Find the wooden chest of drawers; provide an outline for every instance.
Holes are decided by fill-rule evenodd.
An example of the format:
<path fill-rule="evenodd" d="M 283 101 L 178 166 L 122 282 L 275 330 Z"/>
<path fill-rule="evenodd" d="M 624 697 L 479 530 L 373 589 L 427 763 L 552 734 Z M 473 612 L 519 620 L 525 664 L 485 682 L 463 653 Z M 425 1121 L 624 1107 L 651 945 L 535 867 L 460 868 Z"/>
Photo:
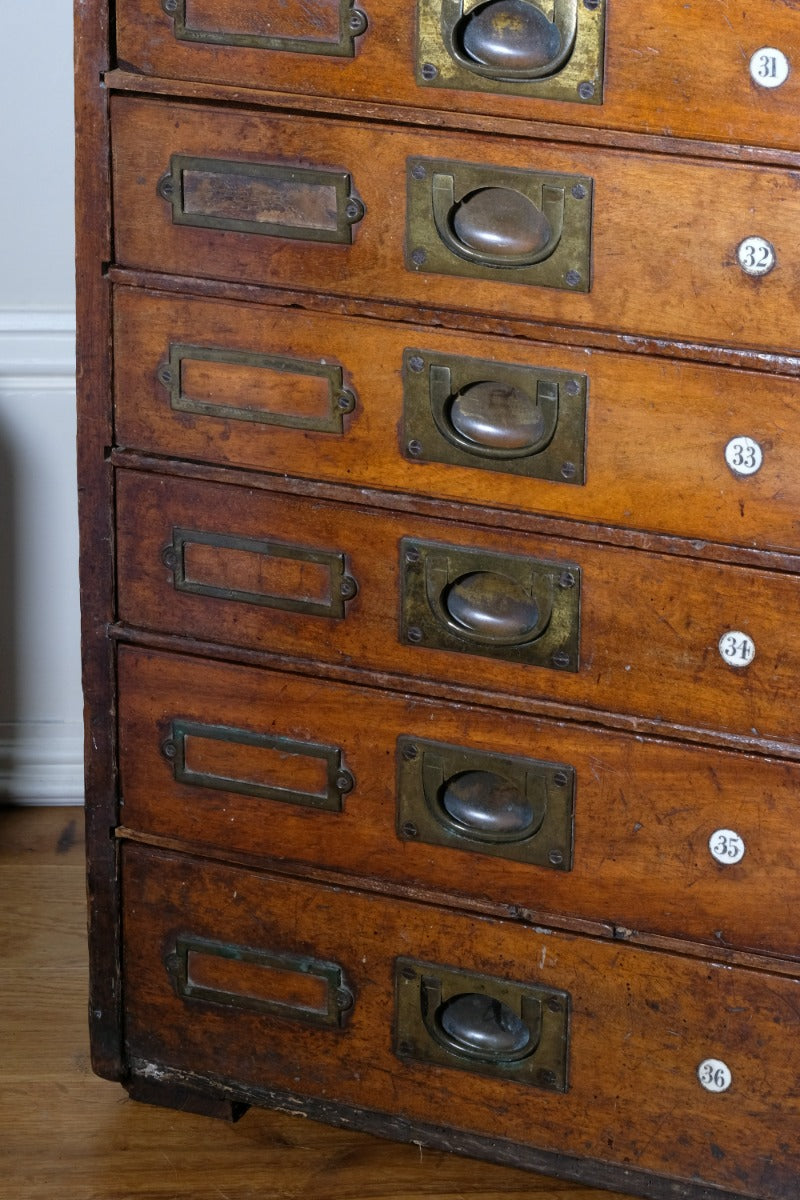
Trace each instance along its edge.
<path fill-rule="evenodd" d="M 216 1113 L 249 1104 L 290 1106 L 310 1115 L 660 1200 L 789 1200 L 800 1185 L 800 878 L 798 872 L 800 602 L 799 37 L 793 4 L 694 5 L 610 0 L 434 0 L 267 4 L 267 0 L 83 0 L 77 6 L 80 461 L 94 1067 L 137 1097 Z"/>

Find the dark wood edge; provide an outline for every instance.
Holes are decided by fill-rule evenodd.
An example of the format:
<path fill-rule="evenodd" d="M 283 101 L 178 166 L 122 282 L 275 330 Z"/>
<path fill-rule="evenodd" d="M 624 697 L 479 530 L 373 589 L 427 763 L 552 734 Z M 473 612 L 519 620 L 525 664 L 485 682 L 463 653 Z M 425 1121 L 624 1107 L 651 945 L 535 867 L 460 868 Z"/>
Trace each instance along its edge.
<path fill-rule="evenodd" d="M 800 154 L 796 150 L 704 141 L 600 127 L 575 125 L 564 122 L 536 120 L 424 107 L 424 97 L 420 107 L 323 95 L 313 95 L 143 74 L 128 69 L 114 69 L 105 76 L 106 87 L 116 91 L 179 98 L 185 101 L 217 102 L 254 107 L 266 107 L 291 113 L 308 112 L 342 118 L 353 117 L 361 123 L 368 121 L 421 125 L 428 129 L 450 129 L 474 133 L 491 132 L 493 138 L 503 137 L 558 141 L 581 145 L 605 146 L 612 149 L 635 150 L 643 153 L 749 163 L 756 165 L 800 168 Z"/>
<path fill-rule="evenodd" d="M 663 722 L 657 719 L 608 712 L 538 697 L 527 697 L 419 676 L 410 677 L 382 670 L 367 670 L 329 662 L 298 658 L 264 649 L 255 649 L 211 642 L 188 636 L 137 628 L 119 623 L 110 629 L 110 636 L 117 642 L 227 663 L 258 667 L 413 696 L 423 699 L 442 700 L 489 711 L 497 707 L 505 711 L 586 728 L 647 737 L 661 743 L 680 742 L 728 752 L 800 762 L 800 744 Z"/>
<path fill-rule="evenodd" d="M 316 883 L 337 888 L 387 897 L 530 926 L 571 936 L 624 943 L 638 949 L 660 952 L 684 959 L 690 958 L 775 976 L 800 977 L 800 961 L 778 956 L 766 950 L 751 951 L 711 942 L 693 941 L 646 931 L 635 931 L 600 921 L 497 903 L 468 896 L 364 875 L 287 860 L 279 860 L 227 848 L 222 850 L 211 845 L 151 834 L 120 825 L 115 833 L 121 842 L 130 842 L 219 864 Z"/>
<path fill-rule="evenodd" d="M 101 81 L 109 60 L 109 6 L 106 0 L 83 0 L 75 5 L 76 222 L 78 455 L 81 595 L 84 692 L 88 925 L 90 932 L 90 982 L 89 1015 L 93 1068 L 99 1075 L 117 1080 L 122 1074 L 121 1039 L 117 848 L 111 829 L 117 824 L 113 745 L 114 682 L 112 657 L 107 631 L 113 616 L 113 473 L 106 456 L 112 443 L 108 397 L 111 385 L 111 288 L 104 271 L 111 259 L 110 180 L 106 90 Z"/>
<path fill-rule="evenodd" d="M 135 1076 L 126 1080 L 124 1085 L 131 1099 L 138 1102 L 172 1108 L 178 1111 L 215 1118 L 234 1124 L 248 1111 L 249 1105 L 211 1094 L 180 1083 L 155 1082 L 151 1079 Z"/>
<path fill-rule="evenodd" d="M 445 308 L 427 308 L 422 304 L 414 306 L 387 299 L 327 295 L 297 288 L 279 288 L 200 277 L 173 276 L 145 270 L 113 266 L 108 273 L 112 283 L 178 294 L 183 298 L 208 298 L 274 305 L 299 309 L 430 327 L 565 346 L 575 349 L 593 349 L 686 361 L 720 367 L 728 367 L 793 377 L 800 375 L 800 358 L 795 354 L 710 343 L 695 343 L 574 326 L 548 324 L 531 319 Z"/>
<path fill-rule="evenodd" d="M 463 1130 L 439 1127 L 378 1112 L 267 1088 L 242 1088 L 215 1076 L 203 1076 L 133 1059 L 131 1078 L 157 1079 L 167 1107 L 174 1089 L 183 1087 L 205 1093 L 220 1100 L 227 1099 L 292 1115 L 304 1116 L 335 1127 L 351 1129 L 395 1141 L 410 1143 L 433 1150 L 459 1154 L 591 1186 L 624 1192 L 650 1200 L 759 1200 L 753 1191 L 734 1192 L 694 1181 L 671 1180 L 642 1170 L 612 1165 L 592 1159 L 582 1159 Z"/>
<path fill-rule="evenodd" d="M 186 459 L 179 460 L 128 450 L 114 450 L 110 456 L 114 467 L 212 483 L 226 483 L 256 490 L 327 500 L 337 504 L 386 510 L 393 512 L 565 540 L 572 546 L 579 543 L 637 549 L 646 552 L 792 574 L 800 574 L 800 554 L 739 546 L 604 525 L 511 508 L 491 507 L 453 500 L 433 499 L 422 494 L 389 491 L 311 479 Z M 574 552 L 565 546 L 565 557 L 574 557 Z"/>

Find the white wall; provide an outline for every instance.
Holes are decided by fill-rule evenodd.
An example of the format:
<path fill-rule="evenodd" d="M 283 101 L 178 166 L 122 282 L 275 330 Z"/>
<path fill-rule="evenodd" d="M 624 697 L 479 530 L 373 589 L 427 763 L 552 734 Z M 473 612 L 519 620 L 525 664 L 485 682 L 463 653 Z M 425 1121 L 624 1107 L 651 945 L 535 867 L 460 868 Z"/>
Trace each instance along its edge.
<path fill-rule="evenodd" d="M 82 798 L 82 758 L 75 465 L 74 374 L 72 0 L 47 0 L 46 9 L 30 0 L 3 0 L 3 36 L 0 40 L 0 160 L 4 164 L 0 201 L 0 563 L 4 585 L 0 592 L 0 803 L 74 803 Z"/>

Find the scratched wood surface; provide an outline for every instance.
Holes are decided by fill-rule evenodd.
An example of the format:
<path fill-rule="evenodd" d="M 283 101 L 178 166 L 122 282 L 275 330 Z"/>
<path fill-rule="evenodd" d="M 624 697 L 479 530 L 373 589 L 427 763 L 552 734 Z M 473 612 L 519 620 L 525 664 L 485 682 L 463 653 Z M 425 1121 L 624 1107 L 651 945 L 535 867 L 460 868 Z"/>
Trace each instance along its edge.
<path fill-rule="evenodd" d="M 119 618 L 134 627 L 294 656 L 321 664 L 356 664 L 365 671 L 391 671 L 411 679 L 433 679 L 448 687 L 481 687 L 492 704 L 501 695 L 548 700 L 737 735 L 792 740 L 796 733 L 794 704 L 800 682 L 800 630 L 784 616 L 797 608 L 796 581 L 793 576 L 571 540 L 522 535 L 512 528 L 489 533 L 474 526 L 350 504 L 353 495 L 342 491 L 343 505 L 257 489 L 122 469 L 117 474 Z M 445 623 L 424 598 L 421 568 L 415 578 L 399 548 L 402 538 L 413 538 L 421 553 L 433 547 L 431 562 L 452 564 L 450 580 L 472 571 L 510 572 L 532 559 L 580 576 L 580 649 L 575 670 L 556 670 L 479 654 L 480 645 L 444 639 Z M 347 573 L 357 581 L 357 594 L 347 602 L 345 619 L 271 607 L 246 599 L 261 592 L 292 599 L 317 594 L 287 577 L 289 560 L 259 551 L 265 539 L 286 547 L 345 556 Z M 761 650 L 745 672 L 728 665 L 718 648 L 723 633 L 742 629 Z M 175 530 L 185 530 L 184 567 L 196 590 L 178 587 L 161 554 L 177 537 Z M 560 646 L 556 618 L 535 645 L 545 664 Z M 397 631 L 401 601 L 410 627 L 429 623 L 419 643 Z M 579 594 L 568 587 L 554 590 L 564 610 Z M 230 542 L 206 549 L 219 535 L 255 552 L 242 554 Z"/>
<path fill-rule="evenodd" d="M 421 296 L 437 308 L 529 318 L 585 328 L 778 352 L 797 342 L 799 334 L 793 287 L 798 258 L 794 237 L 800 214 L 800 201 L 791 170 L 669 159 L 660 155 L 429 130 L 374 123 L 178 103 L 126 95 L 111 96 L 114 185 L 115 260 L 119 266 L 189 276 L 304 289 L 336 296 L 417 305 Z M 477 186 L 511 186 L 519 169 L 580 178 L 581 195 L 566 191 L 565 227 L 586 230 L 591 179 L 591 274 L 566 234 L 547 262 L 561 284 L 539 287 L 506 269 L 464 281 L 459 254 L 446 250 L 430 216 L 434 175 L 454 171 L 456 196 L 471 190 L 469 164 L 478 168 Z M 209 219 L 250 221 L 255 189 L 234 164 L 288 164 L 348 175 L 366 214 L 354 222 L 352 245 L 237 231 L 206 227 Z M 175 155 L 233 164 L 218 168 L 214 202 L 178 220 L 158 189 Z M 736 249 L 753 227 L 779 251 L 783 268 L 761 278 L 748 276 L 738 265 Z M 432 167 L 406 180 L 408 160 L 419 156 L 456 166 Z M 573 290 L 563 282 L 574 268 L 582 277 L 581 289 Z M 234 192 L 218 210 L 221 175 Z M 714 203 L 698 206 L 697 196 L 714 196 Z M 417 215 L 406 232 L 406 210 Z"/>
<path fill-rule="evenodd" d="M 441 3 L 419 5 L 434 35 L 425 51 L 417 47 L 415 7 L 378 0 L 356 6 L 367 11 L 369 23 L 365 34 L 357 38 L 354 58 L 274 51 L 176 38 L 173 18 L 158 4 L 137 0 L 117 0 L 117 45 L 121 62 L 147 74 L 231 83 L 239 89 L 279 89 L 322 97 L 333 95 L 427 107 L 434 110 L 572 123 L 582 126 L 793 148 L 797 146 L 796 114 L 800 87 L 799 75 L 793 70 L 782 87 L 756 87 L 750 75 L 750 57 L 758 47 L 782 47 L 787 53 L 796 46 L 795 0 L 757 5 L 687 5 L 681 0 L 639 0 L 634 21 L 625 5 L 607 5 L 605 49 L 606 84 L 602 104 L 580 104 L 480 91 L 464 82 L 464 91 L 422 84 L 418 72 L 424 54 L 436 53 L 439 68 L 447 70 L 447 55 L 438 58 L 436 30 Z M 266 0 L 247 4 L 247 24 L 243 24 L 242 5 L 225 0 L 205 0 L 191 5 L 194 28 L 308 37 L 314 18 L 317 38 L 330 37 L 333 0 L 302 5 L 302 18 L 294 5 L 282 4 L 278 10 Z M 753 71 L 765 71 L 764 64 L 756 60 Z M 579 21 L 592 20 L 584 9 Z"/>
<path fill-rule="evenodd" d="M 336 482 L 440 496 L 447 499 L 749 546 L 800 549 L 796 515 L 800 505 L 800 406 L 795 378 L 778 374 L 769 380 L 770 405 L 752 403 L 766 385 L 758 373 L 640 355 L 593 352 L 569 347 L 331 314 L 174 296 L 132 288 L 115 289 L 115 430 L 119 446 L 151 453 Z M 588 380 L 586 483 L 566 484 L 557 471 L 578 449 L 560 440 L 553 455 L 556 482 L 490 469 L 491 461 L 478 454 L 442 468 L 436 457 L 447 443 L 422 422 L 412 428 L 408 406 L 403 435 L 404 392 L 415 373 L 401 368 L 411 349 L 428 364 L 417 374 L 430 390 L 428 371 L 436 354 L 472 379 L 492 379 L 504 364 L 531 369 L 568 372 Z M 319 420 L 331 403 L 330 395 L 299 405 L 309 383 L 322 384 L 321 378 L 225 362 L 226 353 L 339 364 L 356 401 L 339 434 L 290 425 L 310 412 Z M 770 450 L 760 471 L 743 479 L 728 468 L 721 448 L 744 428 Z M 159 368 L 177 345 L 183 346 L 181 410 L 160 378 Z M 579 405 L 561 377 L 559 403 L 573 420 Z M 420 456 L 407 452 L 408 440 L 419 435 Z M 691 504 L 687 504 L 687 461 L 692 463 Z M 280 421 L 276 424 L 260 420 L 266 409 Z"/>
<path fill-rule="evenodd" d="M 0 1200 L 128 1200 L 133 1197 L 166 1200 L 507 1200 L 512 1197 L 546 1200 L 623 1200 L 622 1196 L 347 1131 L 333 1129 L 297 1117 L 252 1110 L 235 1125 L 134 1103 L 118 1085 L 93 1077 L 89 1064 L 85 1014 L 87 986 L 82 811 L 63 809 L 0 809 L 0 1129 Z"/>

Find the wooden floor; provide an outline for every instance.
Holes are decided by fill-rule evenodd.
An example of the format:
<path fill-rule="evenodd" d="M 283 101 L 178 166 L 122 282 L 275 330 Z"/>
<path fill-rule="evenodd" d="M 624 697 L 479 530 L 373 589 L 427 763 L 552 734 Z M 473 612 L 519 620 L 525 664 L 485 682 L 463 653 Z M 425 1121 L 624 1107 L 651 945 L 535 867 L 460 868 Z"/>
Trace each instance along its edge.
<path fill-rule="evenodd" d="M 397 1145 L 362 1134 L 330 1129 L 305 1119 L 251 1109 L 236 1125 L 137 1104 L 117 1085 L 93 1077 L 89 1067 L 85 1014 L 87 980 L 84 923 L 82 812 L 77 809 L 6 809 L 0 809 L 0 1200 L 127 1200 L 130 1196 L 169 1200 L 504 1200 L 624 1200 L 616 1193 L 602 1192 L 407 1145 Z"/>

